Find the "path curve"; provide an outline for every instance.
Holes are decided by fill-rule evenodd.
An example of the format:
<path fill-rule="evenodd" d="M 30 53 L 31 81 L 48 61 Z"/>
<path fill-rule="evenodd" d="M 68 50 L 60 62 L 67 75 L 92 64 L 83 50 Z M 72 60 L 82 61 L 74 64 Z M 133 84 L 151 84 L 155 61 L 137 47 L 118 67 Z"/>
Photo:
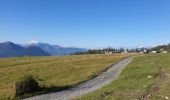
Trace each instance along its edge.
<path fill-rule="evenodd" d="M 39 95 L 40 96 L 31 97 L 23 100 L 69 100 L 73 98 L 82 96 L 83 95 L 98 89 L 108 84 L 114 80 L 117 79 L 123 68 L 124 68 L 134 59 L 131 57 L 126 59 L 125 59 L 116 64 L 111 67 L 106 71 L 100 74 L 100 75 L 93 79 L 79 85 L 73 87 L 69 89 L 59 92 L 47 94 Z"/>

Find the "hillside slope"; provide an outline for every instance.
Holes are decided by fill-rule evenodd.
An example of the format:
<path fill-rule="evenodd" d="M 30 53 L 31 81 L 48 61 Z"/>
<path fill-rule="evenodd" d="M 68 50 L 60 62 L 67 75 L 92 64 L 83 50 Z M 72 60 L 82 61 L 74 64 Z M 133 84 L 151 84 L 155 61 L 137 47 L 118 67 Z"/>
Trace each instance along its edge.
<path fill-rule="evenodd" d="M 52 45 L 45 43 L 32 43 L 34 44 L 30 44 L 26 46 L 34 46 L 38 47 L 42 49 L 48 53 L 53 56 L 60 56 L 73 54 L 77 52 L 84 52 L 88 50 L 83 48 L 68 47 L 62 47 L 58 45 Z"/>

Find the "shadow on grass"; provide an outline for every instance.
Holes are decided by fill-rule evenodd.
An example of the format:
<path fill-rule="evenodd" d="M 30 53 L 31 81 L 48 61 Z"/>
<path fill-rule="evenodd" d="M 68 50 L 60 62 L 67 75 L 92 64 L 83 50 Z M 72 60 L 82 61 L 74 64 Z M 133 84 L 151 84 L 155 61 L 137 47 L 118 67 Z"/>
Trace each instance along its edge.
<path fill-rule="evenodd" d="M 45 94 L 53 93 L 56 92 L 60 92 L 71 88 L 72 87 L 74 86 L 66 86 L 62 87 L 52 86 L 50 87 L 39 87 L 39 89 L 35 91 L 33 91 L 30 93 L 26 93 L 23 95 L 17 97 L 14 99 L 18 100 L 31 97 L 34 96 Z"/>
<path fill-rule="evenodd" d="M 63 86 L 62 87 L 52 86 L 48 87 L 44 86 L 39 87 L 38 90 L 34 91 L 33 91 L 30 93 L 26 93 L 23 95 L 17 97 L 13 100 L 18 100 L 27 98 L 35 96 L 47 94 L 52 93 L 64 91 L 74 87 L 80 84 L 82 84 L 88 81 L 97 77 L 99 75 L 92 75 L 89 79 L 78 83 L 73 85 Z M 101 72 L 101 73 L 107 70 L 108 68 L 104 70 Z"/>
<path fill-rule="evenodd" d="M 52 86 L 50 87 L 40 87 L 36 92 L 36 94 L 46 94 L 50 93 L 63 91 L 71 88 L 72 87 L 74 86 L 66 86 L 62 87 Z"/>

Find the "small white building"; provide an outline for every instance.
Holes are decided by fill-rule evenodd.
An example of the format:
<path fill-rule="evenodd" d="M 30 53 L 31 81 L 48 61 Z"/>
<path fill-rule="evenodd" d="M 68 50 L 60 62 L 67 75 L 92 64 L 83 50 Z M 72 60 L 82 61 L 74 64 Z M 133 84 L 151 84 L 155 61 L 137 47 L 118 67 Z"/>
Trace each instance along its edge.
<path fill-rule="evenodd" d="M 111 51 L 104 51 L 104 54 L 108 54 L 109 55 L 114 53 Z"/>
<path fill-rule="evenodd" d="M 125 50 L 124 53 L 127 54 L 129 52 Z"/>
<path fill-rule="evenodd" d="M 145 53 L 141 51 L 140 53 L 139 51 L 139 54 L 143 54 Z"/>
<path fill-rule="evenodd" d="M 143 50 L 143 53 L 146 54 L 147 52 L 147 50 Z"/>
<path fill-rule="evenodd" d="M 151 51 L 151 53 L 157 53 L 157 51 Z"/>
<path fill-rule="evenodd" d="M 168 53 L 168 51 L 162 51 L 162 53 Z"/>
<path fill-rule="evenodd" d="M 120 54 L 127 54 L 128 52 L 129 51 L 124 51 Z"/>

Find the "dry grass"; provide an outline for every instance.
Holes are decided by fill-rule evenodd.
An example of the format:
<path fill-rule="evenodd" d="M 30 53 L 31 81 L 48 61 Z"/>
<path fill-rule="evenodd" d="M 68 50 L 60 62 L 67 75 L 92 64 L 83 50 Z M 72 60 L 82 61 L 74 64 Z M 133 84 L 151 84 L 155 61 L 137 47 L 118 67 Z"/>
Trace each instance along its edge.
<path fill-rule="evenodd" d="M 0 99 L 4 99 L 13 98 L 14 92 L 13 88 L 15 81 L 16 81 L 21 77 L 26 74 L 30 74 L 39 79 L 39 82 L 42 87 L 46 87 L 48 93 L 48 89 L 58 87 L 66 87 L 73 86 L 80 83 L 90 79 L 97 75 L 108 68 L 111 65 L 119 61 L 125 57 L 130 56 L 128 55 L 80 55 L 78 56 L 74 56 L 54 57 L 28 57 L 10 58 L 0 59 Z"/>

